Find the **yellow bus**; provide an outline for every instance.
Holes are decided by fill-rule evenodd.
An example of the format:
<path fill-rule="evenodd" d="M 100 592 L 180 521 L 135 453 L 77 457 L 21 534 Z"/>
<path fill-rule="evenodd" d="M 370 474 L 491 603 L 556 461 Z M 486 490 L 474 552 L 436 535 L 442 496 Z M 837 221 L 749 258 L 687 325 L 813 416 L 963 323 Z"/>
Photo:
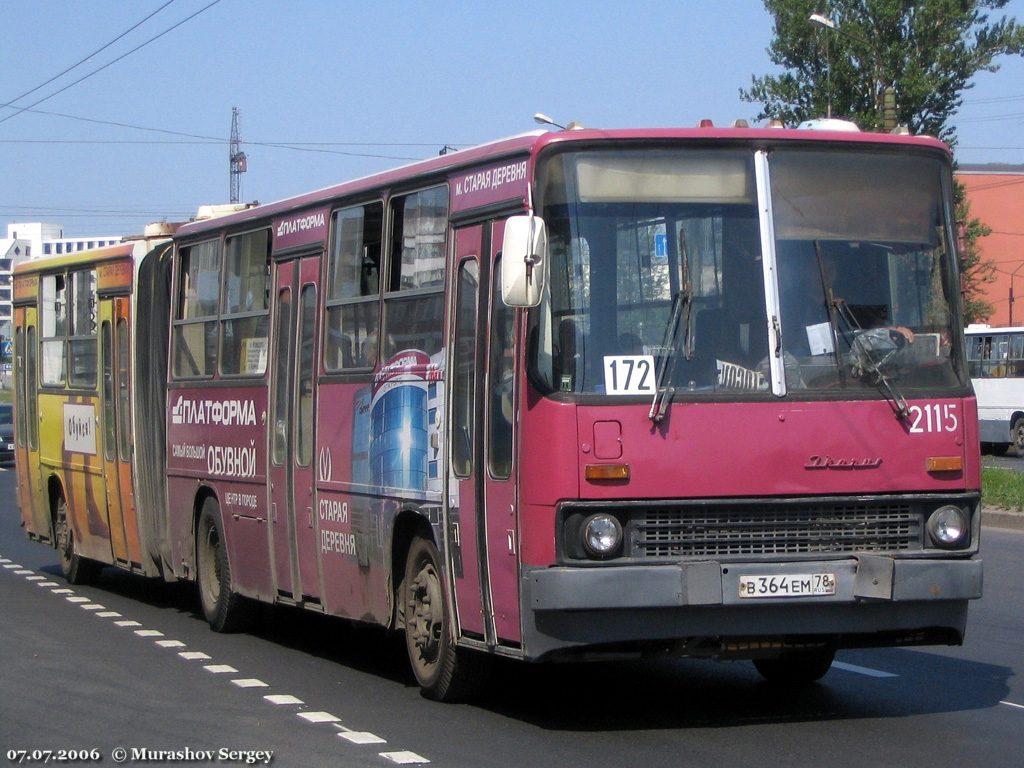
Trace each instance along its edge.
<path fill-rule="evenodd" d="M 135 387 L 134 381 L 163 381 L 164 355 L 148 355 L 149 348 L 167 348 L 157 340 L 167 333 L 164 323 L 148 328 L 149 309 L 166 301 L 172 241 L 167 237 L 146 237 L 114 246 L 27 262 L 14 269 L 15 409 L 15 442 L 18 500 L 23 524 L 30 538 L 48 543 L 59 551 L 62 571 L 70 583 L 82 583 L 94 577 L 102 564 L 112 564 L 149 576 L 163 573 L 159 537 L 148 517 L 136 515 L 139 507 L 164 496 L 139 470 L 140 462 L 152 461 L 152 438 L 163 432 L 162 388 Z M 140 429 L 148 439 L 135 440 Z"/>

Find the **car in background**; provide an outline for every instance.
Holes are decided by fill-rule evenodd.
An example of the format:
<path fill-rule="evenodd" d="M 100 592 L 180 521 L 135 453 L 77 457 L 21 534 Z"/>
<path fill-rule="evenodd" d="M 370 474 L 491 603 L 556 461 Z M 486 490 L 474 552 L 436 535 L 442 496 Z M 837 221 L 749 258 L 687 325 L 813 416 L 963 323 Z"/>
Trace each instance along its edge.
<path fill-rule="evenodd" d="M 0 404 L 0 466 L 13 466 L 15 461 L 15 447 L 13 417 L 13 406 L 10 404 Z"/>

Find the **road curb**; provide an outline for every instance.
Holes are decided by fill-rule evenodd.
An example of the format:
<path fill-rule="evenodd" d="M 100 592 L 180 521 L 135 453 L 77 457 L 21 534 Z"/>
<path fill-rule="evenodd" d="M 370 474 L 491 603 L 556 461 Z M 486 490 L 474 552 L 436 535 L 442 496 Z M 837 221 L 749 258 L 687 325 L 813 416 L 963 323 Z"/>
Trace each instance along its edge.
<path fill-rule="evenodd" d="M 1024 512 L 997 508 L 984 507 L 982 510 L 982 526 L 1015 530 L 1024 530 Z"/>

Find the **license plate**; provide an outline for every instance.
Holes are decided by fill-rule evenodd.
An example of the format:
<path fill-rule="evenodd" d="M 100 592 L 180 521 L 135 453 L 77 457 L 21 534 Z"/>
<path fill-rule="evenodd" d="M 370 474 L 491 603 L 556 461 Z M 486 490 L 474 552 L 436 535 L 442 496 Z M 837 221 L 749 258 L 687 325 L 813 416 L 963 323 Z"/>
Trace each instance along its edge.
<path fill-rule="evenodd" d="M 761 575 L 740 576 L 738 587 L 740 598 L 778 598 L 834 595 L 836 591 L 836 574 L 826 573 L 811 574 Z"/>

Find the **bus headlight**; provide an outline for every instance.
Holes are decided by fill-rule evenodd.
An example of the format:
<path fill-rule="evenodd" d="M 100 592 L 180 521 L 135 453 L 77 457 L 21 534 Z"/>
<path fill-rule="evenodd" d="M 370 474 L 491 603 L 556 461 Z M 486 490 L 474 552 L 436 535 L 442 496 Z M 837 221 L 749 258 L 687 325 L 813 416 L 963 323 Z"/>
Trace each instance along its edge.
<path fill-rule="evenodd" d="M 969 521 L 966 513 L 959 506 L 947 505 L 939 508 L 932 513 L 927 522 L 928 533 L 934 544 L 944 548 L 951 548 L 962 544 L 966 539 L 969 533 Z"/>
<path fill-rule="evenodd" d="M 582 528 L 582 543 L 588 554 L 596 558 L 605 558 L 615 555 L 620 548 L 622 543 L 623 533 L 621 524 L 614 516 L 604 513 L 600 513 L 589 516 L 584 522 Z"/>

